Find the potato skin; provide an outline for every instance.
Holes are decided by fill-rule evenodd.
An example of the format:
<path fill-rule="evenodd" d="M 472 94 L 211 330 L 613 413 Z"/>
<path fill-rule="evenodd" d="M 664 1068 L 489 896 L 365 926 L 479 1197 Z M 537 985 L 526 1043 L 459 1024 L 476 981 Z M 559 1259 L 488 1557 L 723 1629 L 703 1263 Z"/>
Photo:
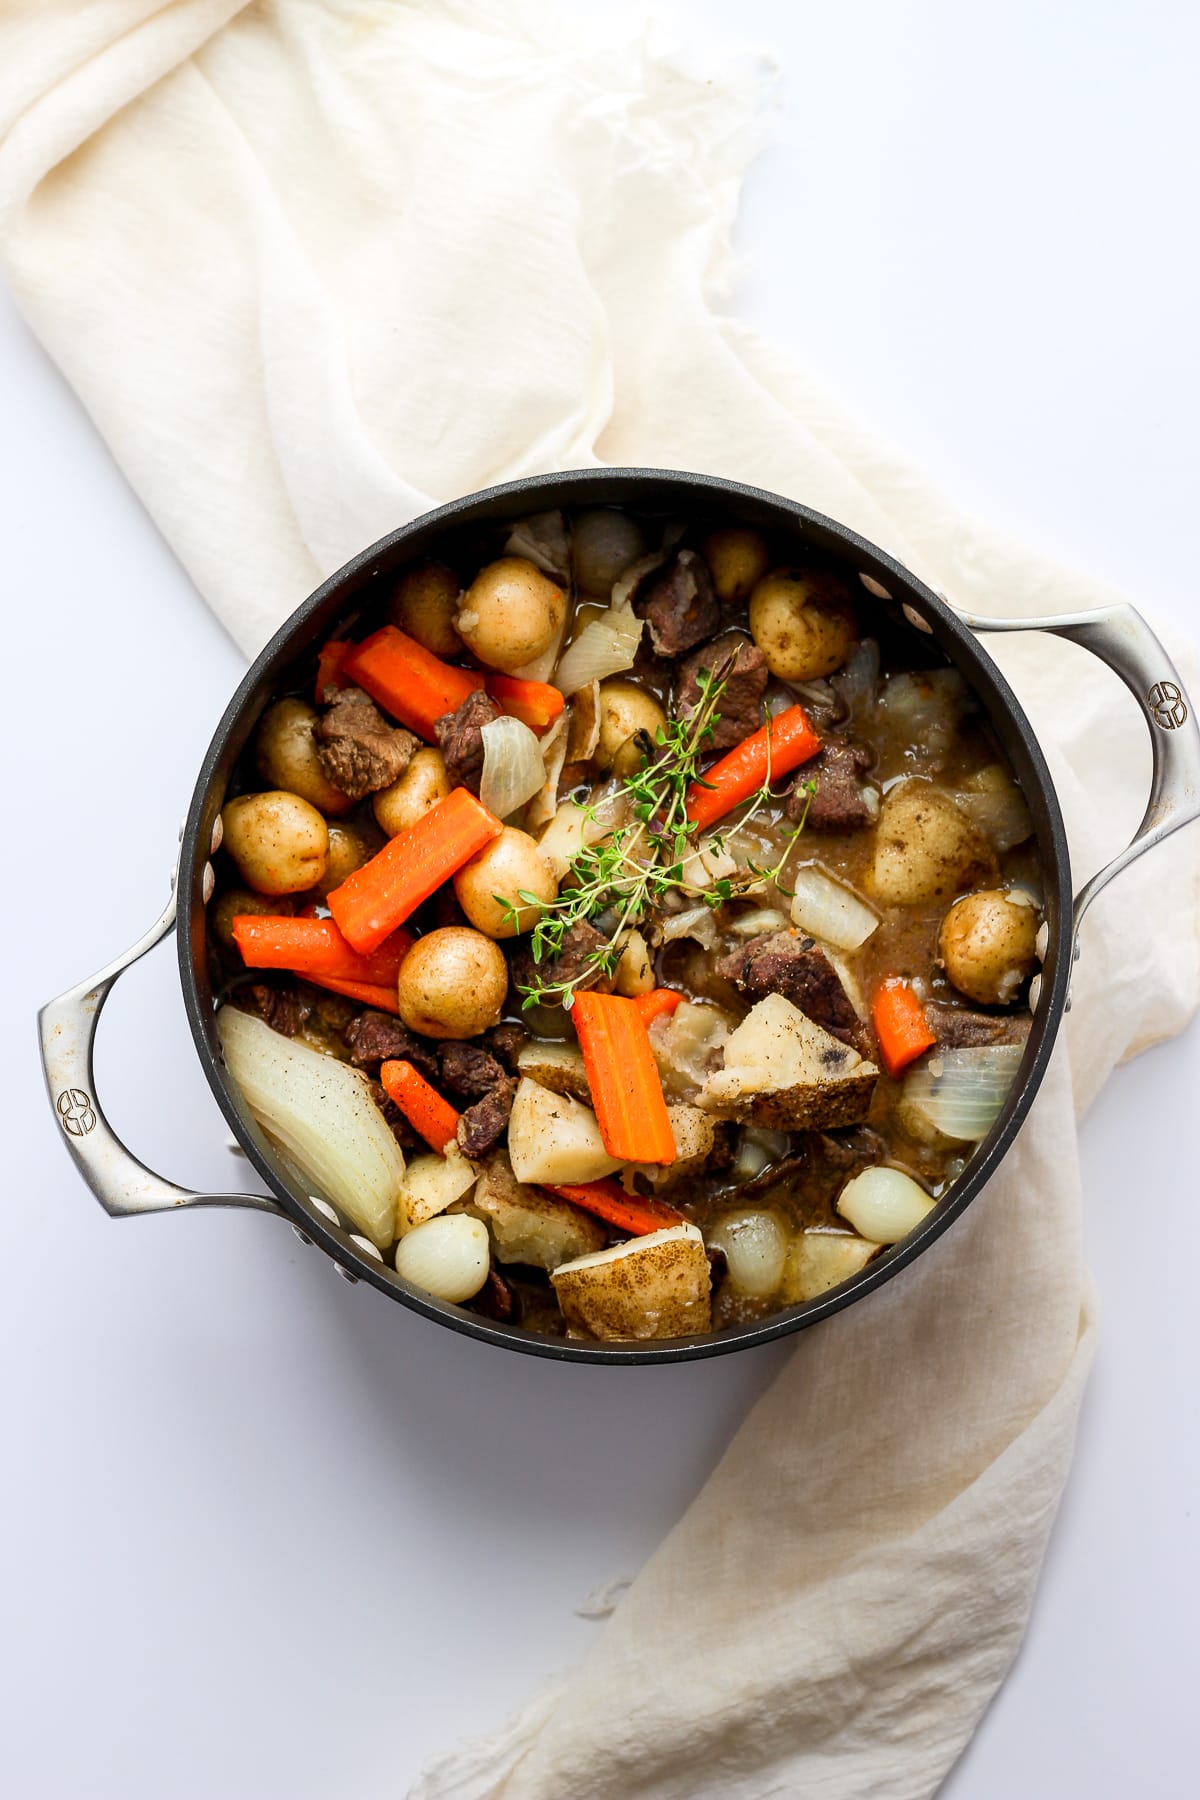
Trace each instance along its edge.
<path fill-rule="evenodd" d="M 729 527 L 712 533 L 703 543 L 702 552 L 709 566 L 717 598 L 724 604 L 733 605 L 745 603 L 754 589 L 768 572 L 770 558 L 767 544 L 757 531 L 744 527 Z"/>
<path fill-rule="evenodd" d="M 383 845 L 383 836 L 372 823 L 363 821 L 349 823 L 331 822 L 328 828 L 329 835 L 326 874 L 314 887 L 315 894 L 323 899 L 352 873 L 371 859 Z"/>
<path fill-rule="evenodd" d="M 820 571 L 776 570 L 757 583 L 749 600 L 749 622 L 752 635 L 774 675 L 785 680 L 809 680 L 830 675 L 845 662 L 858 640 L 857 624 L 844 583 Z"/>
<path fill-rule="evenodd" d="M 875 837 L 874 857 L 864 884 L 872 897 L 883 904 L 906 905 L 947 897 L 963 889 L 995 878 L 995 861 L 984 838 L 948 794 L 926 781 L 912 778 L 889 790 L 884 798 Z"/>
<path fill-rule="evenodd" d="M 255 741 L 255 757 L 258 773 L 269 789 L 287 791 L 298 795 L 330 818 L 343 816 L 353 808 L 355 802 L 327 779 L 317 758 L 313 729 L 318 719 L 317 711 L 300 698 L 289 697 L 277 701 L 267 708 L 258 725 Z"/>
<path fill-rule="evenodd" d="M 453 884 L 458 901 L 471 924 L 492 939 L 507 939 L 534 928 L 542 907 L 519 901 L 519 890 L 534 893 L 544 906 L 558 897 L 558 883 L 532 836 L 516 828 L 507 826 L 454 875 Z M 517 907 L 517 920 L 505 913 L 497 894 Z"/>
<path fill-rule="evenodd" d="M 410 1029 L 427 1036 L 455 1039 L 471 1038 L 499 1022 L 508 986 L 508 969 L 503 953 L 493 940 L 473 928 L 455 926 L 436 929 L 418 940 L 401 964 L 398 982 L 398 1004 L 401 1018 Z"/>
<path fill-rule="evenodd" d="M 415 753 L 404 773 L 394 783 L 372 795 L 372 808 L 377 822 L 390 838 L 412 825 L 450 792 L 450 784 L 441 750 L 431 747 L 424 747 Z"/>
<path fill-rule="evenodd" d="M 243 915 L 266 916 L 290 916 L 294 910 L 293 903 L 285 897 L 268 897 L 246 888 L 229 888 L 213 900 L 208 909 L 208 922 L 213 934 L 225 949 L 240 956 L 232 928 L 232 919 Z"/>
<path fill-rule="evenodd" d="M 461 653 L 462 642 L 452 623 L 462 591 L 458 576 L 447 565 L 437 562 L 428 562 L 406 572 L 399 578 L 391 597 L 388 610 L 391 622 L 437 656 L 448 657 Z"/>
<path fill-rule="evenodd" d="M 634 734 L 644 730 L 653 742 L 657 730 L 666 723 L 664 710 L 654 696 L 634 682 L 617 677 L 601 682 L 599 689 L 600 733 L 593 759 L 599 768 L 623 777 L 636 773 L 646 759 Z"/>
<path fill-rule="evenodd" d="M 956 989 L 981 1005 L 1009 1005 L 1036 965 L 1037 912 L 1034 907 L 1014 900 L 1001 890 L 976 891 L 959 899 L 946 913 L 939 934 L 938 951 L 947 975 Z"/>
<path fill-rule="evenodd" d="M 562 590 L 528 559 L 504 556 L 481 570 L 463 596 L 455 620 L 456 631 L 481 662 L 497 670 L 514 671 L 537 659 L 552 645 L 566 618 L 566 598 Z"/>
<path fill-rule="evenodd" d="M 319 811 L 309 802 L 292 792 L 277 790 L 241 796 L 227 802 L 222 811 L 223 847 L 234 861 L 244 882 L 258 893 L 272 895 L 299 893 L 310 889 L 325 877 L 328 857 L 328 825 Z"/>

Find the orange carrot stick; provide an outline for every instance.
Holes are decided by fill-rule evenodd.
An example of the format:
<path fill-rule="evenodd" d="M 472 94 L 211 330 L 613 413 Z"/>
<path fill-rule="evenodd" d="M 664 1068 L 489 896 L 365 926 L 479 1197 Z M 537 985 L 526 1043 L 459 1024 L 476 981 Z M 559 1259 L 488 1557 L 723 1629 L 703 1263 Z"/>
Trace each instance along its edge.
<path fill-rule="evenodd" d="M 512 676 L 487 674 L 484 683 L 487 693 L 505 712 L 517 718 L 539 734 L 545 731 L 562 713 L 565 703 L 564 695 L 551 684 Z"/>
<path fill-rule="evenodd" d="M 314 980 L 321 977 L 394 988 L 401 963 L 415 939 L 403 929 L 392 933 L 369 957 L 354 951 L 332 919 L 305 917 L 284 918 L 242 914 L 232 920 L 233 935 L 247 967 L 286 969 Z"/>
<path fill-rule="evenodd" d="M 629 1162 L 670 1164 L 677 1153 L 667 1109 L 646 1026 L 634 1001 L 618 996 L 576 992 L 570 1012 L 583 1053 L 585 1070 L 604 1144 L 610 1155 Z"/>
<path fill-rule="evenodd" d="M 436 720 L 456 710 L 470 693 L 483 687 L 483 677 L 444 662 L 423 646 L 393 626 L 386 626 L 353 647 L 344 664 L 344 674 L 403 724 L 431 743 L 436 742 Z"/>
<path fill-rule="evenodd" d="M 627 1195 L 617 1181 L 603 1178 L 589 1183 L 547 1187 L 547 1191 L 633 1235 L 645 1235 L 685 1221 L 685 1216 L 662 1199 Z"/>
<path fill-rule="evenodd" d="M 922 1004 L 907 982 L 899 978 L 889 978 L 877 990 L 872 1003 L 872 1017 L 885 1069 L 890 1076 L 898 1076 L 908 1064 L 937 1041 L 931 1030 Z"/>
<path fill-rule="evenodd" d="M 331 690 L 341 685 L 343 669 L 346 659 L 355 646 L 348 640 L 333 639 L 328 641 L 319 652 L 317 671 L 315 682 L 315 698 L 319 704 L 325 702 Z"/>
<path fill-rule="evenodd" d="M 399 1011 L 397 987 L 395 983 L 385 986 L 310 974 L 304 978 L 315 985 L 367 1005 L 375 1010 L 398 1015 Z"/>
<path fill-rule="evenodd" d="M 489 841 L 500 834 L 503 825 L 467 790 L 458 787 L 389 843 L 327 896 L 327 903 L 338 927 L 353 948 L 369 956 L 415 909 Z"/>
<path fill-rule="evenodd" d="M 687 816 L 702 828 L 708 827 L 759 790 L 767 782 L 792 771 L 820 751 L 820 741 L 801 706 L 794 706 L 779 714 L 713 765 L 690 787 L 686 805 Z"/>
<path fill-rule="evenodd" d="M 424 1078 L 409 1061 L 389 1060 L 381 1064 L 380 1080 L 387 1094 L 416 1130 L 435 1151 L 444 1156 L 450 1143 L 455 1140 L 460 1115 Z"/>
<path fill-rule="evenodd" d="M 666 988 L 657 988 L 634 998 L 634 1004 L 644 1023 L 648 1026 L 655 1018 L 673 1013 L 685 996 L 677 991 Z"/>

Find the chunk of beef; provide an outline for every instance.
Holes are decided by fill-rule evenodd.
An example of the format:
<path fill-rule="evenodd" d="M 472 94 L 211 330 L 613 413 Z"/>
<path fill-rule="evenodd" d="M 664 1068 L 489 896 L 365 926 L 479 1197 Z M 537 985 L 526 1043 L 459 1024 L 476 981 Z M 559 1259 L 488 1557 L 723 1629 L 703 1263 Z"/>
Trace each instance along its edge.
<path fill-rule="evenodd" d="M 882 1161 L 887 1153 L 884 1141 L 870 1128 L 862 1125 L 835 1132 L 805 1132 L 796 1142 L 796 1147 L 790 1154 L 744 1184 L 738 1189 L 739 1199 L 763 1199 L 779 1189 L 787 1192 L 810 1214 L 830 1207 L 846 1181 L 863 1169 Z"/>
<path fill-rule="evenodd" d="M 308 1019 L 312 1010 L 311 1002 L 294 988 L 260 982 L 235 988 L 229 995 L 230 1001 L 240 1009 L 261 1019 L 273 1029 L 288 1037 L 294 1037 Z"/>
<path fill-rule="evenodd" d="M 1028 1013 L 1006 1015 L 985 1013 L 943 1002 L 928 1002 L 925 1008 L 926 1018 L 940 1045 L 950 1049 L 1002 1044 L 1024 1044 L 1033 1021 Z"/>
<path fill-rule="evenodd" d="M 369 1082 L 372 1098 L 402 1149 L 409 1151 L 427 1152 L 428 1146 L 411 1125 L 405 1116 L 386 1093 L 382 1086 L 375 1079 Z"/>
<path fill-rule="evenodd" d="M 510 953 L 510 974 L 513 985 L 523 993 L 536 986 L 550 987 L 569 982 L 579 987 L 606 994 L 612 991 L 615 978 L 598 967 L 594 958 L 608 947 L 608 940 L 586 921 L 580 921 L 570 927 L 565 935 L 559 955 L 536 965 L 529 944 L 522 943 Z"/>
<path fill-rule="evenodd" d="M 684 549 L 677 552 L 664 572 L 646 586 L 635 601 L 635 612 L 646 621 L 651 645 L 656 654 L 671 657 L 691 649 L 713 635 L 720 623 L 720 613 L 707 563 L 696 551 Z"/>
<path fill-rule="evenodd" d="M 438 744 L 442 752 L 451 787 L 464 786 L 478 797 L 484 757 L 482 727 L 501 717 L 501 711 L 483 690 L 472 691 L 455 711 L 438 719 L 435 726 Z"/>
<path fill-rule="evenodd" d="M 771 993 L 779 993 L 829 1033 L 865 1054 L 869 1046 L 869 1037 L 832 964 L 812 939 L 791 931 L 778 931 L 752 940 L 717 963 L 717 973 L 734 984 L 752 1005 Z"/>
<path fill-rule="evenodd" d="M 460 1099 L 474 1100 L 483 1096 L 506 1079 L 506 1072 L 498 1060 L 485 1049 L 470 1042 L 453 1041 L 441 1043 L 439 1055 L 442 1086 Z"/>
<path fill-rule="evenodd" d="M 473 1160 L 481 1158 L 495 1146 L 506 1130 L 518 1084 L 516 1078 L 502 1073 L 497 1083 L 489 1092 L 466 1109 L 460 1117 L 457 1133 L 457 1141 L 464 1155 Z"/>
<path fill-rule="evenodd" d="M 831 734 L 824 739 L 822 749 L 814 760 L 800 770 L 790 790 L 786 808 L 788 817 L 796 822 L 804 818 L 807 828 L 815 831 L 844 832 L 866 828 L 877 815 L 868 804 L 861 777 L 874 761 L 869 748 L 841 736 Z M 814 781 L 815 791 L 809 801 L 808 784 Z"/>
<path fill-rule="evenodd" d="M 329 709 L 318 720 L 314 730 L 317 758 L 328 781 L 356 801 L 391 784 L 404 773 L 420 741 L 404 728 L 391 726 L 370 698 L 358 687 L 339 688 Z"/>
<path fill-rule="evenodd" d="M 483 1317 L 500 1322 L 516 1322 L 520 1316 L 520 1301 L 518 1292 L 492 1264 L 482 1287 L 474 1297 L 466 1303 L 468 1309 Z"/>
<path fill-rule="evenodd" d="M 729 748 L 741 742 L 762 724 L 761 705 L 769 674 L 764 654 L 751 641 L 740 635 L 729 633 L 691 653 L 680 666 L 676 692 L 675 711 L 680 718 L 690 716 L 700 703 L 700 677 L 703 670 L 724 681 L 709 747 L 715 749 Z"/>
<path fill-rule="evenodd" d="M 485 1048 L 501 1062 L 510 1074 L 515 1072 L 520 1051 L 529 1040 L 529 1033 L 518 1023 L 505 1022 L 483 1033 L 481 1041 Z"/>
<path fill-rule="evenodd" d="M 410 1031 L 398 1018 L 376 1011 L 367 1011 L 355 1018 L 345 1030 L 345 1038 L 353 1066 L 361 1068 L 377 1068 L 383 1060 L 402 1060 L 410 1062 L 427 1080 L 436 1081 L 439 1073 L 434 1046 Z"/>

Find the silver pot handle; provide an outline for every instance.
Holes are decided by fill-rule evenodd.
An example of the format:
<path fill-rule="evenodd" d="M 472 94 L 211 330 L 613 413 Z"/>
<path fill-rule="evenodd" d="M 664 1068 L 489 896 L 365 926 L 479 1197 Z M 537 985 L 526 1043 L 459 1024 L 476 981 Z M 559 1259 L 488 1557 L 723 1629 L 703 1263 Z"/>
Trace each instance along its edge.
<path fill-rule="evenodd" d="M 1086 883 L 1073 902 L 1073 939 L 1077 939 L 1081 920 L 1092 899 L 1127 865 L 1176 830 L 1200 817 L 1200 729 L 1179 675 L 1164 647 L 1140 613 L 1124 603 L 1080 613 L 1027 619 L 1000 619 L 961 613 L 964 622 L 975 632 L 1047 631 L 1081 644 L 1098 656 L 1119 676 L 1141 705 L 1150 735 L 1153 763 L 1151 792 L 1144 816 L 1129 845 Z"/>
<path fill-rule="evenodd" d="M 113 1131 L 96 1097 L 93 1064 L 93 1047 L 100 1011 L 117 978 L 176 927 L 176 899 L 174 893 L 159 919 L 141 939 L 106 968 L 47 1004 L 38 1014 L 42 1059 L 49 1095 L 67 1147 L 81 1175 L 111 1217 L 123 1217 L 193 1206 L 237 1206 L 284 1215 L 273 1199 L 253 1194 L 205 1194 L 182 1188 L 153 1172 L 130 1152 Z"/>

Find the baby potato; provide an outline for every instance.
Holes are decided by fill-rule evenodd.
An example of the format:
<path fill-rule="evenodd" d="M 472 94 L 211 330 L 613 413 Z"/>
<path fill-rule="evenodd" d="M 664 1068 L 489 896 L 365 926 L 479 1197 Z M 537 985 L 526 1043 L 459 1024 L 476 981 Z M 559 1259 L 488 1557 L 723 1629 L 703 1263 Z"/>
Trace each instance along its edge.
<path fill-rule="evenodd" d="M 456 926 L 437 929 L 418 939 L 401 964 L 398 981 L 398 1002 L 401 1019 L 413 1031 L 435 1038 L 470 1039 L 498 1023 L 508 987 L 508 972 L 504 954 L 492 939 L 471 928 Z"/>
<path fill-rule="evenodd" d="M 258 893 L 271 895 L 305 892 L 323 879 L 327 867 L 329 832 L 325 819 L 311 803 L 292 792 L 277 790 L 240 796 L 226 803 L 222 811 L 223 848 L 230 854 L 243 880 Z"/>
<path fill-rule="evenodd" d="M 594 759 L 600 769 L 625 777 L 635 773 L 645 761 L 644 749 L 635 734 L 644 731 L 652 742 L 659 728 L 665 724 L 665 713 L 658 701 L 647 691 L 634 682 L 623 678 L 612 678 L 601 683 L 599 689 L 599 709 L 600 729 Z"/>
<path fill-rule="evenodd" d="M 389 616 L 392 623 L 434 654 L 444 657 L 461 653 L 462 644 L 453 622 L 461 594 L 461 584 L 456 574 L 443 563 L 428 562 L 404 573 L 395 586 L 389 604 Z"/>
<path fill-rule="evenodd" d="M 827 676 L 839 668 L 853 650 L 858 634 L 855 616 L 844 583 L 820 570 L 776 570 L 757 583 L 749 599 L 749 620 L 751 633 L 774 675 L 784 680 L 801 681 Z"/>
<path fill-rule="evenodd" d="M 342 816 L 352 809 L 355 802 L 326 778 L 317 757 L 313 729 L 319 717 L 315 709 L 299 698 L 289 697 L 277 701 L 265 711 L 256 731 L 255 754 L 258 773 L 271 789 L 288 791 L 299 796 L 330 817 Z"/>
<path fill-rule="evenodd" d="M 769 566 L 769 550 L 760 533 L 746 527 L 729 527 L 712 533 L 703 543 L 702 551 L 711 573 L 716 596 L 723 604 L 743 604 L 767 573 Z"/>
<path fill-rule="evenodd" d="M 284 897 L 270 898 L 243 888 L 230 888 L 215 899 L 208 908 L 208 920 L 212 932 L 225 949 L 236 953 L 237 948 L 232 929 L 232 920 L 241 915 L 272 916 L 286 916 L 293 911 L 292 902 Z"/>
<path fill-rule="evenodd" d="M 471 924 L 492 939 L 505 939 L 533 929 L 543 907 L 557 898 L 559 884 L 533 838 L 517 828 L 507 826 L 453 876 L 453 885 L 458 901 Z M 536 894 L 539 904 L 522 902 L 521 892 Z M 504 910 L 503 900 L 516 907 L 516 918 Z"/>
<path fill-rule="evenodd" d="M 314 887 L 314 893 L 323 899 L 352 873 L 371 859 L 383 847 L 384 837 L 371 822 L 342 823 L 332 822 L 328 829 L 327 869 L 324 876 Z"/>
<path fill-rule="evenodd" d="M 505 556 L 482 569 L 463 596 L 454 621 L 457 633 L 483 664 L 497 670 L 516 671 L 536 659 L 551 647 L 563 626 L 566 612 L 566 594 L 528 559 Z"/>
<path fill-rule="evenodd" d="M 985 839 L 947 793 L 922 780 L 912 778 L 889 790 L 883 801 L 876 831 L 874 855 L 865 884 L 872 897 L 886 905 L 907 905 L 947 896 L 995 876 L 995 864 Z"/>
<path fill-rule="evenodd" d="M 404 773 L 394 783 L 372 795 L 372 809 L 378 823 L 390 838 L 410 827 L 450 792 L 450 784 L 441 750 L 426 746 L 415 753 Z"/>
<path fill-rule="evenodd" d="M 615 582 L 628 567 L 643 554 L 644 540 L 640 527 L 631 517 L 612 508 L 601 508 L 581 513 L 574 522 L 572 544 L 573 569 L 577 586 L 582 592 L 607 599 Z"/>
<path fill-rule="evenodd" d="M 1004 1005 L 1011 1002 L 1036 965 L 1037 912 L 1033 906 L 997 889 L 970 892 L 951 906 L 943 921 L 938 938 L 939 954 L 948 978 L 962 994 L 982 1005 Z"/>

